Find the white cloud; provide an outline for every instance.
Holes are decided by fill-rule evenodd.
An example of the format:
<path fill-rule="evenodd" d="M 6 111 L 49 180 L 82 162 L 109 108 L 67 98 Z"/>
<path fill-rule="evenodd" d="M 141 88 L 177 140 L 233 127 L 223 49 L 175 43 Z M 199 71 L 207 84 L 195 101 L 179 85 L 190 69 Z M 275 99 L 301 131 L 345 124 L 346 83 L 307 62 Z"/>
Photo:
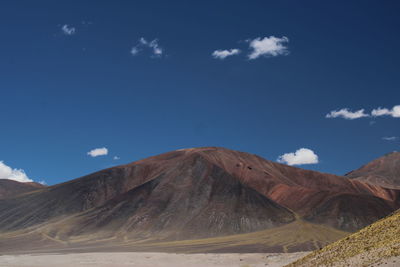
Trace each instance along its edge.
<path fill-rule="evenodd" d="M 148 45 L 149 47 L 153 49 L 153 53 L 154 55 L 158 55 L 158 56 L 162 55 L 163 51 L 161 47 L 159 47 L 158 40 L 156 39 L 152 40 Z"/>
<path fill-rule="evenodd" d="M 133 56 L 137 55 L 140 51 L 137 47 L 132 47 L 130 52 Z"/>
<path fill-rule="evenodd" d="M 382 137 L 383 140 L 388 141 L 393 141 L 397 140 L 398 137 L 394 136 L 391 136 L 387 137 Z"/>
<path fill-rule="evenodd" d="M 46 181 L 42 180 L 37 183 L 44 185 L 47 185 Z"/>
<path fill-rule="evenodd" d="M 371 115 L 375 117 L 380 116 L 386 115 L 390 115 L 390 111 L 386 108 L 382 108 L 378 107 L 380 108 L 374 109 L 372 110 Z"/>
<path fill-rule="evenodd" d="M 64 25 L 63 25 L 61 29 L 64 34 L 67 35 L 71 35 L 75 34 L 76 30 L 75 28 L 66 24 Z"/>
<path fill-rule="evenodd" d="M 130 51 L 133 56 L 135 56 L 140 53 L 143 49 L 141 48 L 147 48 L 151 49 L 152 56 L 155 57 L 161 57 L 163 53 L 163 48 L 161 48 L 158 42 L 158 39 L 155 39 L 151 41 L 147 41 L 145 38 L 141 37 L 139 40 L 139 43 L 131 48 L 131 51 Z"/>
<path fill-rule="evenodd" d="M 381 107 L 372 110 L 371 115 L 375 117 L 382 116 L 390 116 L 396 118 L 400 118 L 400 105 L 396 105 L 391 109 L 390 110 L 386 108 L 381 108 Z"/>
<path fill-rule="evenodd" d="M 92 150 L 88 152 L 87 151 L 87 155 L 91 156 L 92 157 L 103 156 L 108 154 L 108 149 L 104 147 L 102 148 L 97 148 Z"/>
<path fill-rule="evenodd" d="M 278 157 L 278 162 L 283 163 L 285 163 L 289 165 L 296 165 L 311 164 L 315 164 L 319 162 L 318 160 L 318 156 L 311 150 L 306 148 L 301 148 L 294 152 L 290 153 L 286 153 Z"/>
<path fill-rule="evenodd" d="M 238 49 L 231 49 L 229 50 L 215 50 L 212 54 L 213 57 L 217 59 L 225 59 L 226 57 L 236 55 L 240 53 L 240 50 Z"/>
<path fill-rule="evenodd" d="M 119 160 L 121 158 L 119 156 L 115 156 L 114 155 L 113 160 Z"/>
<path fill-rule="evenodd" d="M 24 171 L 25 170 L 19 169 L 14 169 L 8 166 L 2 161 L 0 161 L 0 179 L 7 179 L 16 181 L 21 182 L 33 182 L 33 180 L 28 177 Z"/>
<path fill-rule="evenodd" d="M 261 56 L 271 56 L 286 55 L 289 53 L 288 49 L 284 44 L 289 42 L 288 38 L 284 36 L 281 38 L 270 36 L 271 37 L 267 37 L 261 38 L 259 37 L 249 41 L 249 46 L 252 51 L 248 56 L 249 59 L 255 59 Z"/>
<path fill-rule="evenodd" d="M 146 38 L 141 37 L 139 40 L 139 42 L 143 45 L 147 45 L 148 44 L 147 40 L 144 39 Z"/>
<path fill-rule="evenodd" d="M 342 108 L 344 109 L 336 110 L 332 111 L 325 116 L 327 118 L 335 118 L 342 117 L 342 118 L 351 120 L 360 118 L 365 117 L 369 117 L 369 115 L 365 113 L 364 114 L 364 109 L 361 109 L 353 112 L 351 111 L 347 108 Z"/>
<path fill-rule="evenodd" d="M 333 118 L 342 117 L 342 118 L 351 120 L 366 117 L 390 116 L 394 118 L 400 118 L 400 105 L 397 105 L 392 107 L 392 109 L 378 107 L 378 108 L 372 110 L 370 114 L 364 112 L 364 108 L 353 112 L 346 108 L 341 109 L 332 111 L 325 116 L 327 118 Z M 372 124 L 375 123 L 374 121 Z"/>

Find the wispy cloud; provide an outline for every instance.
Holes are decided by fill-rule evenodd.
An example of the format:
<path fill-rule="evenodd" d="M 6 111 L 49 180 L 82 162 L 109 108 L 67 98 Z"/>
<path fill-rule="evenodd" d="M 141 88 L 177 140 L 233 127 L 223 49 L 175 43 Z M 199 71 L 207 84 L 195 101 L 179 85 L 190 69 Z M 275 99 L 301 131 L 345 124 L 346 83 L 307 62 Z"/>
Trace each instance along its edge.
<path fill-rule="evenodd" d="M 119 160 L 121 158 L 119 156 L 115 156 L 114 155 L 113 160 Z"/>
<path fill-rule="evenodd" d="M 91 150 L 92 151 L 87 152 L 87 156 L 88 155 L 92 157 L 94 157 L 103 156 L 108 154 L 108 149 L 104 147 L 100 148 L 96 148 Z"/>
<path fill-rule="evenodd" d="M 249 59 L 256 59 L 262 56 L 271 57 L 282 55 L 286 55 L 289 53 L 288 48 L 284 44 L 290 42 L 288 38 L 284 36 L 280 38 L 273 36 L 269 36 L 271 37 L 265 37 L 263 38 L 259 37 L 252 40 L 249 40 L 249 46 L 252 51 L 251 52 L 248 56 Z"/>
<path fill-rule="evenodd" d="M 150 41 L 147 40 L 143 37 L 142 36 L 139 40 L 138 44 L 132 47 L 130 53 L 134 56 L 138 55 L 139 53 L 146 49 L 150 49 L 153 58 L 154 57 L 160 57 L 162 56 L 164 52 L 163 48 L 159 45 L 158 40 L 159 39 L 155 39 Z"/>
<path fill-rule="evenodd" d="M 140 51 L 137 47 L 132 47 L 130 52 L 133 56 L 137 55 Z"/>
<path fill-rule="evenodd" d="M 281 163 L 284 163 L 290 165 L 297 165 L 312 164 L 316 164 L 319 162 L 318 157 L 314 152 L 313 150 L 305 148 L 301 148 L 296 151 L 290 153 L 286 153 L 278 157 L 277 161 Z"/>
<path fill-rule="evenodd" d="M 241 52 L 240 51 L 239 49 L 231 49 L 227 50 L 215 50 L 212 54 L 213 57 L 217 59 L 225 59 L 225 58 L 230 56 L 237 55 Z"/>
<path fill-rule="evenodd" d="M 382 116 L 390 116 L 396 118 L 400 118 L 400 105 L 396 105 L 391 109 L 378 107 L 377 109 L 373 109 L 371 113 L 371 115 L 375 117 Z"/>
<path fill-rule="evenodd" d="M 344 109 L 336 110 L 332 111 L 324 116 L 327 118 L 336 118 L 340 117 L 346 119 L 351 120 L 365 117 L 369 117 L 369 115 L 364 112 L 364 109 L 361 109 L 353 112 L 351 111 L 347 108 L 342 108 Z"/>
<path fill-rule="evenodd" d="M 28 177 L 23 169 L 20 169 L 12 168 L 4 163 L 3 161 L 0 161 L 0 179 L 7 179 L 16 181 L 21 182 L 33 182 L 33 180 Z"/>
<path fill-rule="evenodd" d="M 63 33 L 63 34 L 67 35 L 71 36 L 69 35 L 74 35 L 76 32 L 76 28 L 68 25 L 66 24 L 64 24 L 61 29 Z"/>
<path fill-rule="evenodd" d="M 383 140 L 388 141 L 394 141 L 398 139 L 398 137 L 394 136 L 390 136 L 386 137 L 382 137 Z"/>

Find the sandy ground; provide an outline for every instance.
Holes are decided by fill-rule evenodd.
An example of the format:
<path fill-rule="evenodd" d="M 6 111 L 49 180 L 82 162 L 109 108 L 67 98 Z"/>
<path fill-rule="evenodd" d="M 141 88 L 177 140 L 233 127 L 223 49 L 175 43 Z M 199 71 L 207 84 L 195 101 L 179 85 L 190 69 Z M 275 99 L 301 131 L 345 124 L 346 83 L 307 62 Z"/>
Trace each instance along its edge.
<path fill-rule="evenodd" d="M 128 266 L 149 267 L 202 267 L 207 266 L 230 267 L 258 267 L 263 266 L 274 267 L 283 266 L 307 254 L 302 252 L 297 253 L 239 254 L 183 254 L 161 253 L 139 253 L 133 252 L 119 253 L 84 253 L 62 254 L 2 255 L 0 257 L 0 266 L 4 267 L 39 266 L 43 267 L 52 266 L 64 267 L 69 266 L 124 267 Z"/>
<path fill-rule="evenodd" d="M 366 265 L 364 260 L 366 258 L 369 256 L 364 255 L 364 259 L 363 258 L 359 257 L 355 257 L 349 260 L 348 264 L 345 265 L 348 265 L 356 267 L 366 267 L 364 266 L 373 267 L 399 267 L 400 265 L 400 257 L 393 257 L 380 259 L 374 263 L 369 265 Z M 339 265 L 337 266 L 341 266 L 343 265 Z"/>
<path fill-rule="evenodd" d="M 380 261 L 378 266 L 378 264 L 372 265 L 375 266 L 392 267 L 396 267 L 400 266 L 400 256 L 398 257 L 393 257 L 386 259 Z"/>

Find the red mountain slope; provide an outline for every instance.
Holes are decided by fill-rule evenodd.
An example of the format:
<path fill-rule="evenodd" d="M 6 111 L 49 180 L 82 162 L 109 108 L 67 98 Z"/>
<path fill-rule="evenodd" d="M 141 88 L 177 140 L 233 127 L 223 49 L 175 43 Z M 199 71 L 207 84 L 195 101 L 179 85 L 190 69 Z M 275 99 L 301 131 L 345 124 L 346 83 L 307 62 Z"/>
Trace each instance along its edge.
<path fill-rule="evenodd" d="M 0 200 L 0 231 L 4 233 L 29 229 L 63 241 L 106 238 L 112 238 L 132 240 L 151 238 L 157 238 L 165 240 L 176 240 L 222 236 L 276 228 L 297 221 L 306 221 L 347 231 L 353 231 L 373 222 L 400 207 L 399 191 L 365 183 L 357 180 L 293 167 L 269 161 L 255 155 L 222 148 L 208 147 L 174 151 L 101 171 L 61 184 L 51 186 L 12 198 Z M 294 227 L 278 228 L 283 237 L 285 231 Z"/>
<path fill-rule="evenodd" d="M 0 179 L 0 199 L 17 196 L 17 195 L 28 192 L 36 190 L 40 188 L 43 188 L 44 186 L 38 183 L 33 182 L 23 183 L 12 180 L 4 179 Z"/>
<path fill-rule="evenodd" d="M 357 180 L 367 182 L 371 184 L 379 185 L 384 187 L 400 189 L 400 152 L 392 152 L 369 163 L 356 170 L 346 174 L 346 177 Z"/>

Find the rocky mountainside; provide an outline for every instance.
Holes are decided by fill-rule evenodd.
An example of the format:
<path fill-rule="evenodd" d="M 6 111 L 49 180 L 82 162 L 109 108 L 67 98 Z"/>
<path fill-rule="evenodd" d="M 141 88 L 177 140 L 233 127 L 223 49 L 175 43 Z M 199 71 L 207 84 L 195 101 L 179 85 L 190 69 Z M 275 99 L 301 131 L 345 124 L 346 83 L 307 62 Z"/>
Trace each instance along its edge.
<path fill-rule="evenodd" d="M 299 239 L 290 239 L 290 246 L 300 248 L 297 243 L 305 244 L 310 249 L 343 236 L 344 231 L 355 231 L 383 217 L 400 207 L 399 191 L 338 176 L 301 169 L 269 161 L 252 154 L 214 147 L 206 147 L 173 151 L 128 164 L 115 167 L 64 183 L 39 189 L 16 197 L 0 200 L 0 244 L 17 244 L 19 248 L 27 243 L 21 238 L 31 237 L 30 242 L 53 242 L 71 245 L 110 239 L 115 243 L 147 240 L 168 242 L 172 241 L 205 238 L 203 249 L 211 238 L 267 231 L 269 237 L 276 228 L 279 238 L 270 242 L 275 252 L 285 250 L 285 233 L 292 234 L 300 227 L 313 230 Z M 240 251 L 241 243 L 236 242 L 234 251 Z M 310 232 L 319 230 L 322 234 Z"/>
<path fill-rule="evenodd" d="M 367 182 L 371 184 L 379 185 L 384 187 L 400 189 L 400 152 L 392 152 L 372 161 L 358 169 L 347 174 L 346 173 L 346 177 L 357 180 Z"/>
<path fill-rule="evenodd" d="M 37 183 L 33 182 L 23 183 L 12 180 L 4 179 L 0 179 L 0 199 L 17 196 L 17 195 L 36 190 L 42 188 L 44 188 L 44 185 Z"/>

